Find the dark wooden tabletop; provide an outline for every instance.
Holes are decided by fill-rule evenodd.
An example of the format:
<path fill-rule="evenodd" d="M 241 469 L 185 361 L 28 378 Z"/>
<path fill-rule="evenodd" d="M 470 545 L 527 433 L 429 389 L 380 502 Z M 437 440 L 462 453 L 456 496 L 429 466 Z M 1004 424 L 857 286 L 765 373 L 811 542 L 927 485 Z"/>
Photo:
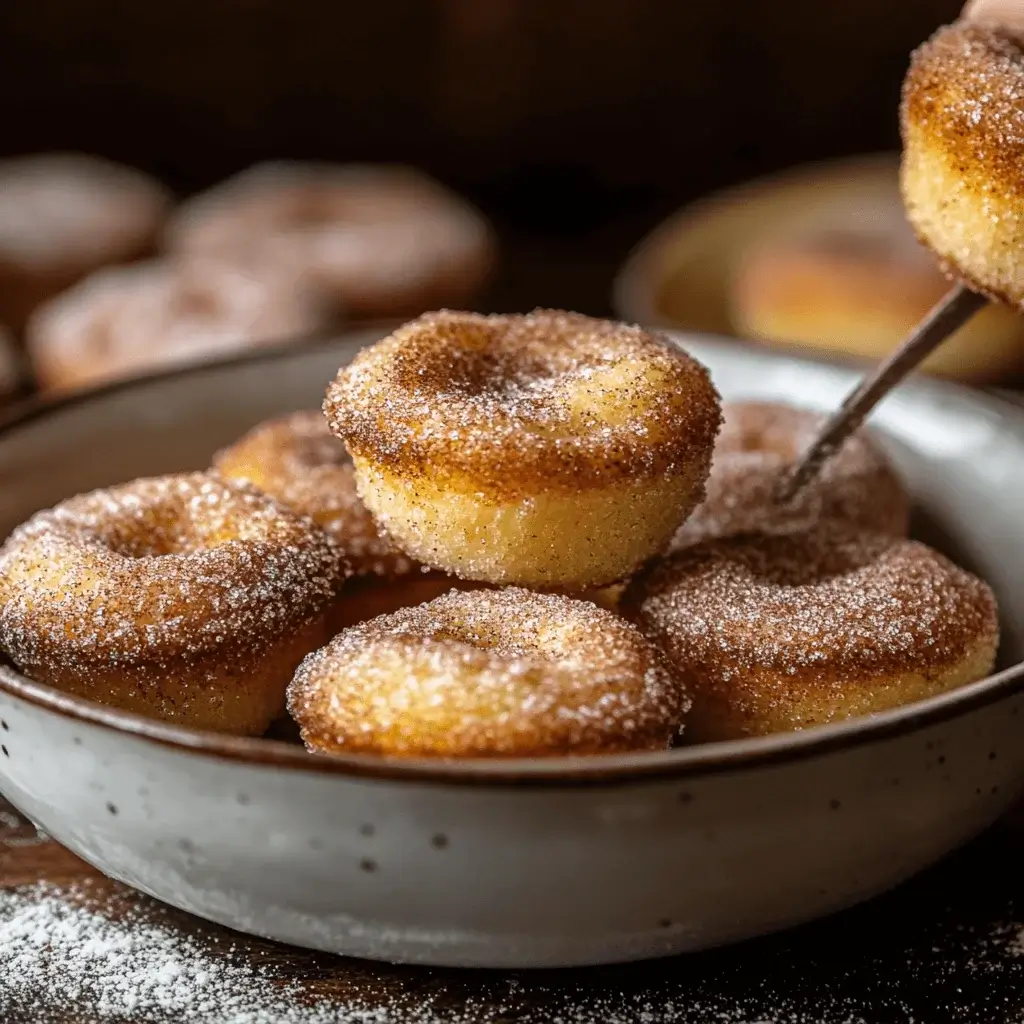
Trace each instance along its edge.
<path fill-rule="evenodd" d="M 303 997 L 337 1009 L 337 1024 L 403 1024 L 407 1021 L 464 1024 L 627 1024 L 855 1024 L 939 1024 L 1017 1024 L 1024 1019 L 1024 873 L 1024 831 L 1005 821 L 965 849 L 893 893 L 821 923 L 724 950 L 623 967 L 510 973 L 395 967 L 306 952 L 242 937 L 164 907 L 104 878 L 5 808 L 0 813 L 0 938 L 7 901 L 35 892 L 40 881 L 104 913 L 142 912 L 219 958 L 254 964 Z M 32 989 L 11 996 L 0 977 L 0 1019 L 6 1024 L 93 1024 L 89 1010 L 51 1002 L 49 990 L 55 980 L 43 978 Z M 163 1024 L 167 1017 L 142 1008 L 130 1024 Z M 355 992 L 361 1005 L 375 1007 L 370 1016 L 351 1013 Z M 211 1015 L 209 1024 L 230 1024 Z M 430 1007 L 427 1019 L 417 1008 Z"/>

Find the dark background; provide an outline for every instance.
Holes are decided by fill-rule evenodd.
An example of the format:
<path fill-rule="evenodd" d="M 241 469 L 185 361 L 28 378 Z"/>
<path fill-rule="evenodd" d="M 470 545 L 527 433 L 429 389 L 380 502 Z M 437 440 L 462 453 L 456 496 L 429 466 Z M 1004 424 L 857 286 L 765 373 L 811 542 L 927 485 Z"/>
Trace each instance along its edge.
<path fill-rule="evenodd" d="M 699 0 L 197 0 L 157 3 L 120 0 L 0 0 L 0 155 L 57 148 L 79 148 L 142 166 L 185 194 L 267 157 L 405 161 L 421 165 L 474 198 L 497 223 L 505 244 L 505 268 L 490 300 L 495 309 L 547 304 L 603 312 L 612 273 L 630 246 L 674 206 L 706 191 L 804 160 L 898 146 L 896 111 L 901 78 L 911 49 L 960 9 L 957 0 L 793 0 L 789 3 Z"/>

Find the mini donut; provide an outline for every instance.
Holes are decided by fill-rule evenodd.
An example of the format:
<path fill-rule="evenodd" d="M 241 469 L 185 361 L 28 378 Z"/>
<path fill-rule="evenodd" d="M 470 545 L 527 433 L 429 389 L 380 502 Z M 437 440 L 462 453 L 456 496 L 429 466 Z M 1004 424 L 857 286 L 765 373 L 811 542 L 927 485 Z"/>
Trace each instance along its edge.
<path fill-rule="evenodd" d="M 667 543 L 683 519 L 702 498 L 721 412 L 718 397 L 703 366 L 665 339 L 635 327 L 558 311 L 538 311 L 525 316 L 486 316 L 445 311 L 420 317 L 360 354 L 329 386 L 324 408 L 331 428 L 353 456 L 360 495 L 377 520 L 406 552 L 423 563 L 468 579 L 567 590 L 598 588 L 619 581 Z"/>
<path fill-rule="evenodd" d="M 352 317 L 386 317 L 412 315 L 440 305 L 469 303 L 488 276 L 494 260 L 494 244 L 488 224 L 473 207 L 432 179 L 405 167 L 279 162 L 258 165 L 181 206 L 167 229 L 169 249 L 245 264 L 254 261 L 286 266 L 314 285 L 328 302 Z"/>
<path fill-rule="evenodd" d="M 1024 29 L 982 22 L 958 23 L 941 29 L 914 53 L 904 82 L 900 115 L 903 141 L 902 187 L 908 218 L 920 237 L 938 257 L 946 270 L 976 291 L 1024 310 L 1024 264 L 1018 256 L 1024 247 L 1024 93 Z"/>
<path fill-rule="evenodd" d="M 73 389 L 220 355 L 305 334 L 327 324 L 327 315 L 314 297 L 291 280 L 268 275 L 258 278 L 238 269 L 199 261 L 180 264 L 155 261 L 99 271 L 38 309 L 28 324 L 26 348 L 40 386 L 47 390 Z"/>
<path fill-rule="evenodd" d="M 796 534 L 749 535 L 701 544 L 664 559 L 633 581 L 624 599 L 647 635 L 659 644 L 694 701 L 687 719 L 687 736 L 697 742 L 744 738 L 798 729 L 877 712 L 933 696 L 985 677 L 993 667 L 999 634 L 995 599 L 988 585 L 919 542 L 860 532 L 842 523 Z"/>
<path fill-rule="evenodd" d="M 279 501 L 320 524 L 340 546 L 355 576 L 397 577 L 420 572 L 420 567 L 378 531 L 373 518 L 357 494 L 353 464 L 344 445 L 332 434 L 321 411 L 302 411 L 261 423 L 229 447 L 215 454 L 213 467 L 223 478 L 247 481 Z"/>
<path fill-rule="evenodd" d="M 152 251 L 172 201 L 169 192 L 156 181 L 132 169 L 94 157 L 71 153 L 18 157 L 0 161 L 0 320 L 20 333 L 34 307 L 104 265 L 133 259 Z"/>
<path fill-rule="evenodd" d="M 260 734 L 284 709 L 286 686 L 301 658 L 324 641 L 324 615 L 347 569 L 323 530 L 247 485 L 226 482 L 211 474 L 195 473 L 146 479 L 78 496 L 37 514 L 14 531 L 0 551 L 0 648 L 31 678 L 85 698 L 180 725 L 236 734 Z"/>
<path fill-rule="evenodd" d="M 705 500 L 680 527 L 669 549 L 677 550 L 703 540 L 750 532 L 775 532 L 809 528 L 824 520 L 837 519 L 873 531 L 895 536 L 908 534 L 910 503 L 904 487 L 885 455 L 863 429 L 854 434 L 801 492 L 786 506 L 779 505 L 774 495 L 781 475 L 812 442 L 825 418 L 817 413 L 778 403 L 749 401 L 723 403 L 723 426 L 717 440 Z"/>
<path fill-rule="evenodd" d="M 304 659 L 289 689 L 288 705 L 309 750 L 325 753 L 369 753 L 400 757 L 525 757 L 666 749 L 678 732 L 688 702 L 657 651 L 631 623 L 588 602 L 511 588 L 498 591 L 452 592 L 429 603 L 387 615 L 342 632 L 325 647 Z"/>
<path fill-rule="evenodd" d="M 895 175 L 890 194 L 863 195 L 857 203 L 837 204 L 827 213 L 760 240 L 742 258 L 733 284 L 732 317 L 738 333 L 761 341 L 831 351 L 878 361 L 896 348 L 925 313 L 942 298 L 950 286 L 931 252 L 917 241 L 904 213 Z M 963 327 L 924 362 L 924 371 L 976 383 L 989 383 L 1014 377 L 1024 371 L 1024 319 L 1004 306 L 991 306 Z"/>

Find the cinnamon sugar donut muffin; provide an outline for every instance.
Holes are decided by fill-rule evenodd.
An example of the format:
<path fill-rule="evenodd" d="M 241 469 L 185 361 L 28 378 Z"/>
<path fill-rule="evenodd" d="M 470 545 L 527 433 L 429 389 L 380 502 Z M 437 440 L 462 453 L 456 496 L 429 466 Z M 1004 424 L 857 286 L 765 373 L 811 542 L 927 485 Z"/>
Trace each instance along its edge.
<path fill-rule="evenodd" d="M 523 757 L 665 749 L 678 733 L 688 700 L 657 652 L 632 624 L 588 602 L 510 588 L 498 591 L 452 592 L 420 607 L 406 609 L 346 630 L 302 663 L 289 689 L 289 709 L 309 749 L 327 753 L 373 753 L 396 757 Z"/>
<path fill-rule="evenodd" d="M 1024 49 L 1024 29 L 1020 17 L 1007 19 L 1003 5 L 987 4 L 970 12 L 975 22 L 960 22 L 941 29 L 914 53 L 904 82 L 900 115 L 903 142 L 902 189 L 908 216 L 920 238 L 933 250 L 948 271 L 976 291 L 1024 310 L 1024 265 L 1019 255 L 1024 247 Z"/>
<path fill-rule="evenodd" d="M 47 154 L 0 160 L 0 320 L 19 333 L 37 305 L 103 265 L 130 260 L 151 252 L 171 204 L 170 193 L 156 181 L 132 169 L 80 154 Z"/>
<path fill-rule="evenodd" d="M 298 412 L 261 423 L 233 444 L 215 454 L 213 468 L 224 478 L 245 481 L 322 526 L 341 548 L 355 576 L 400 577 L 419 572 L 421 567 L 382 535 L 357 493 L 354 467 L 343 443 L 332 434 L 320 410 Z"/>
<path fill-rule="evenodd" d="M 321 296 L 352 317 L 384 317 L 410 315 L 441 305 L 469 303 L 488 276 L 494 260 L 494 242 L 488 225 L 472 206 L 433 180 L 407 167 L 281 162 L 258 165 L 181 206 L 168 227 L 167 242 L 172 251 L 203 255 L 246 265 L 255 261 L 288 268 L 316 287 Z"/>
<path fill-rule="evenodd" d="M 747 532 L 776 532 L 810 528 L 823 521 L 840 520 L 870 531 L 905 537 L 909 524 L 910 502 L 903 485 L 883 452 L 864 429 L 854 434 L 789 505 L 779 506 L 774 495 L 780 478 L 815 437 L 825 418 L 822 414 L 778 403 L 748 401 L 723 403 L 723 427 L 717 439 L 704 501 L 681 526 L 669 548 L 673 551 L 707 539 Z"/>
<path fill-rule="evenodd" d="M 446 311 L 424 315 L 358 355 L 329 386 L 324 409 L 333 432 L 344 441 L 353 458 L 360 497 L 402 549 L 421 562 L 467 579 L 566 590 L 599 588 L 621 580 L 668 542 L 680 523 L 702 498 L 720 415 L 719 401 L 705 368 L 667 340 L 638 328 L 558 311 L 538 311 L 526 316 L 484 316 Z"/>
<path fill-rule="evenodd" d="M 738 332 L 744 336 L 795 347 L 834 351 L 876 361 L 893 351 L 926 312 L 943 297 L 950 286 L 931 252 L 918 242 L 906 218 L 895 178 L 890 195 L 862 196 L 858 202 L 833 206 L 827 213 L 810 219 L 796 213 L 798 223 L 758 241 L 743 255 L 732 287 L 732 318 Z M 974 383 L 989 383 L 1017 376 L 1024 370 L 1024 318 L 1006 307 L 992 305 L 963 327 L 924 361 L 924 371 Z"/>
<path fill-rule="evenodd" d="M 321 305 L 292 279 L 270 275 L 260 276 L 216 263 L 153 261 L 99 271 L 38 309 L 29 322 L 26 340 L 28 354 L 40 386 L 47 391 L 80 388 L 161 368 L 231 353 L 249 346 L 279 342 L 293 336 L 301 336 L 328 324 L 328 316 Z"/>
<path fill-rule="evenodd" d="M 324 615 L 347 569 L 333 546 L 316 524 L 287 510 L 253 488 L 199 473 L 145 479 L 75 497 L 35 516 L 12 533 L 0 552 L 0 648 L 30 677 L 76 695 L 177 724 L 235 734 L 260 734 L 284 709 L 286 685 L 301 658 L 324 641 Z"/>
<path fill-rule="evenodd" d="M 985 677 L 993 667 L 998 643 L 997 608 L 992 592 L 985 583 L 919 542 L 860 532 L 839 523 L 799 534 L 749 535 L 701 544 L 661 561 L 632 582 L 624 600 L 647 634 L 660 645 L 694 701 L 687 719 L 687 736 L 697 742 L 742 738 L 798 729 L 876 712 L 933 696 Z"/>

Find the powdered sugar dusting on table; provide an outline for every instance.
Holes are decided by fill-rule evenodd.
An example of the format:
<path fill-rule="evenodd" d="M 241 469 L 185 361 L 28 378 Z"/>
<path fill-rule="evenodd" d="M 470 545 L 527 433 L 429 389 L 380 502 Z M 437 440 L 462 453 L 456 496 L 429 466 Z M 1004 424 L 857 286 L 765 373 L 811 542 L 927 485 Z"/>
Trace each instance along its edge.
<path fill-rule="evenodd" d="M 471 972 L 456 976 L 417 970 L 411 984 L 393 968 L 353 964 L 340 997 L 313 1001 L 298 982 L 283 979 L 244 938 L 236 945 L 228 932 L 201 925 L 198 935 L 186 934 L 175 924 L 174 913 L 124 894 L 101 899 L 88 886 L 64 891 L 46 884 L 0 892 L 0 1001 L 5 1023 L 79 1020 L 190 1024 L 493 1024 L 783 1024 L 863 1024 L 876 1018 L 864 1016 L 841 985 L 834 995 L 817 984 L 809 1004 L 798 992 L 792 996 L 742 984 L 717 993 L 686 974 L 653 988 L 637 988 L 600 971 L 572 972 L 571 981 L 540 972 L 504 976 Z M 977 927 L 940 926 L 934 940 L 941 945 L 951 938 L 961 950 L 959 977 L 993 978 L 1012 970 L 1024 948 L 1024 927 L 1017 920 Z M 910 1009 L 898 1019 L 922 1022 Z M 896 989 L 893 1010 L 902 1005 Z"/>

